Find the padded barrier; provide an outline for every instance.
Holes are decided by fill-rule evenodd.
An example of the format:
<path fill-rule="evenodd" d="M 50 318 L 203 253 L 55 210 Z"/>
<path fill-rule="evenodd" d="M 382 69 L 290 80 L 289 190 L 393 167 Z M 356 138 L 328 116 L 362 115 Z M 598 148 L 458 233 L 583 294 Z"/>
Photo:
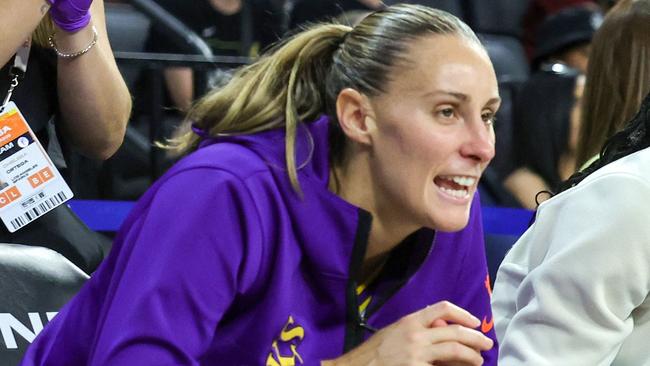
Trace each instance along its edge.
<path fill-rule="evenodd" d="M 494 281 L 498 267 L 506 253 L 531 223 L 533 212 L 525 209 L 500 207 L 483 206 L 482 213 L 485 235 L 486 255 L 489 273 L 492 282 Z M 118 230 L 121 224 L 134 206 L 134 201 L 104 201 L 82 200 L 72 200 L 68 203 L 75 213 L 92 229 L 105 232 L 114 232 Z"/>
<path fill-rule="evenodd" d="M 117 231 L 124 220 L 133 207 L 135 203 L 131 201 L 76 200 L 70 200 L 69 204 L 73 211 L 93 230 L 110 232 Z M 482 213 L 485 233 L 490 234 L 519 236 L 526 230 L 534 212 L 527 210 L 514 208 L 494 207 L 483 207 Z"/>
<path fill-rule="evenodd" d="M 496 279 L 498 269 L 502 261 L 507 253 L 517 240 L 519 236 L 511 235 L 485 234 L 485 240 L 486 256 L 488 271 L 490 278 L 491 285 L 493 286 Z"/>
<path fill-rule="evenodd" d="M 496 277 L 497 270 L 503 259 L 512 246 L 525 231 L 532 221 L 534 212 L 529 210 L 513 208 L 495 207 L 483 207 L 482 213 L 484 226 L 486 255 L 488 269 L 492 286 Z"/>
<path fill-rule="evenodd" d="M 521 236 L 529 226 L 533 217 L 533 211 L 517 208 L 495 207 L 483 207 L 482 210 L 484 229 L 485 234 Z"/>
<path fill-rule="evenodd" d="M 46 248 L 16 244 L 0 243 L 0 312 L 0 366 L 16 366 L 26 349 L 47 322 L 52 319 L 63 305 L 77 293 L 88 277 L 85 273 L 60 254 Z"/>
<path fill-rule="evenodd" d="M 129 201 L 116 201 L 94 200 L 70 200 L 68 203 L 72 210 L 93 230 L 107 232 L 113 232 L 117 231 L 135 204 L 135 202 Z"/>

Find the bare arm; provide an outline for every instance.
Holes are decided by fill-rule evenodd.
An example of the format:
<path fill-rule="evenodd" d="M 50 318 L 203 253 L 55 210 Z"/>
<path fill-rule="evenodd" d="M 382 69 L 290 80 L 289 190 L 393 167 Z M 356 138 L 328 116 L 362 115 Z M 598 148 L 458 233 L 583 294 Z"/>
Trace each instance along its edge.
<path fill-rule="evenodd" d="M 64 118 L 62 129 L 66 139 L 76 150 L 91 158 L 106 159 L 112 155 L 122 143 L 132 104 L 130 95 L 116 64 L 107 36 L 103 0 L 95 0 L 91 7 L 92 20 L 89 25 L 75 33 L 68 33 L 58 28 L 55 39 L 59 49 L 63 52 L 74 52 L 85 48 L 93 38 L 92 25 L 96 27 L 98 34 L 98 44 L 84 55 L 72 59 L 58 58 L 57 80 L 60 106 Z"/>
<path fill-rule="evenodd" d="M 188 67 L 171 67 L 164 70 L 164 74 L 166 86 L 174 106 L 183 111 L 187 111 L 192 103 L 193 97 L 193 70 Z"/>
<path fill-rule="evenodd" d="M 548 191 L 550 190 L 546 183 L 539 175 L 524 167 L 525 168 L 519 168 L 512 172 L 504 181 L 504 185 L 522 205 L 524 208 L 533 209 L 537 209 L 536 195 L 541 191 Z M 545 195 L 544 198 L 548 198 Z"/>
<path fill-rule="evenodd" d="M 18 48 L 32 33 L 49 9 L 49 3 L 45 0 L 4 0 L 0 9 L 0 33 L 1 37 L 0 48 L 0 66 L 4 66 L 7 62 L 15 53 Z"/>

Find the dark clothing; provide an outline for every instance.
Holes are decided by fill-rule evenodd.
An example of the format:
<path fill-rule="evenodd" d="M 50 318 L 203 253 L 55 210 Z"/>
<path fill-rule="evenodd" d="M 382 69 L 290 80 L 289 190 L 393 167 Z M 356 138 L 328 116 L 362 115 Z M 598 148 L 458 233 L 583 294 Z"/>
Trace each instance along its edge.
<path fill-rule="evenodd" d="M 256 56 L 263 50 L 279 39 L 283 32 L 281 12 L 273 7 L 269 0 L 255 0 L 248 6 L 242 5 L 242 9 L 239 13 L 232 15 L 225 15 L 214 9 L 208 0 L 155 0 L 158 4 L 182 22 L 204 40 L 211 49 L 214 55 L 221 56 Z M 182 54 L 195 53 L 183 45 L 183 41 L 174 39 L 162 26 L 154 23 L 145 44 L 145 50 L 149 52 L 164 53 L 177 53 Z M 133 116 L 146 115 L 149 111 L 141 110 L 141 106 L 149 106 L 153 104 L 152 97 L 148 84 L 143 78 L 140 82 L 134 93 L 138 102 Z M 178 119 L 179 113 L 173 104 L 166 88 L 165 89 L 162 102 L 165 107 L 165 113 L 173 122 Z M 199 87 L 201 94 L 204 87 Z"/>
<path fill-rule="evenodd" d="M 39 246 L 51 249 L 61 254 L 85 272 L 90 274 L 98 267 L 110 245 L 105 238 L 89 229 L 71 210 L 67 205 L 63 204 L 15 232 L 11 233 L 0 222 L 0 242 Z M 56 57 L 51 51 L 33 44 L 31 50 L 26 74 L 15 89 L 12 98 L 56 166 L 61 170 L 65 165 L 65 160 L 55 132 L 55 120 L 60 118 L 58 106 Z M 13 62 L 13 57 L 0 71 L 0 94 L 4 99 L 10 83 L 9 70 Z M 67 179 L 74 192 L 76 186 Z M 68 178 L 63 170 L 61 172 L 64 178 Z"/>
<path fill-rule="evenodd" d="M 293 29 L 307 22 L 311 22 L 326 21 L 339 15 L 347 11 L 356 10 L 366 10 L 370 11 L 375 10 L 355 0 L 297 0 L 290 15 L 290 29 Z"/>
<path fill-rule="evenodd" d="M 535 47 L 535 40 L 538 28 L 545 18 L 560 11 L 565 8 L 577 5 L 590 4 L 594 5 L 594 0 L 532 0 L 522 21 L 524 30 L 522 40 L 526 53 L 530 60 L 532 60 Z"/>
<path fill-rule="evenodd" d="M 551 189 L 555 190 L 562 180 L 559 174 L 559 166 L 562 156 L 568 149 L 571 120 L 571 114 L 575 101 L 574 91 L 578 74 L 572 73 L 562 74 L 553 72 L 537 71 L 524 84 L 518 96 L 514 111 L 515 123 L 513 131 L 515 144 L 515 168 L 526 167 L 540 176 Z"/>
<path fill-rule="evenodd" d="M 27 72 L 25 76 L 14 90 L 12 98 L 15 102 L 43 146 L 47 149 L 50 137 L 47 132 L 47 126 L 50 121 L 58 112 L 56 73 L 56 59 L 53 53 L 34 44 L 31 48 Z M 4 99 L 9 87 L 10 81 L 9 71 L 14 62 L 12 57 L 0 71 L 0 98 Z"/>
<path fill-rule="evenodd" d="M 256 55 L 259 50 L 266 47 L 278 39 L 282 34 L 280 12 L 274 9 L 268 1 L 262 0 L 255 0 L 250 7 L 250 22 L 246 21 L 244 10 L 234 15 L 225 15 L 214 9 L 208 0 L 197 0 L 190 2 L 183 0 L 157 0 L 155 1 L 200 36 L 211 48 L 215 55 L 242 56 Z M 180 44 L 176 44 L 160 26 L 154 25 L 151 30 L 145 48 L 151 52 L 176 53 L 188 53 Z M 241 42 L 248 37 L 246 32 L 250 32 L 251 45 L 247 47 Z M 248 29 L 244 24 L 249 24 Z"/>

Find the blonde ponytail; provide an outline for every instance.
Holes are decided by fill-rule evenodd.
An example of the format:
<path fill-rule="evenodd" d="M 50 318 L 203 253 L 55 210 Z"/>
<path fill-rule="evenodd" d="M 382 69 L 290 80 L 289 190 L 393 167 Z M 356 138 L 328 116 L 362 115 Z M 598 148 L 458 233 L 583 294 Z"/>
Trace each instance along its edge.
<path fill-rule="evenodd" d="M 300 193 L 295 158 L 295 144 L 297 125 L 303 121 L 311 121 L 324 112 L 326 93 L 325 82 L 331 67 L 332 55 L 351 28 L 343 25 L 321 24 L 312 27 L 294 36 L 276 47 L 256 62 L 237 71 L 229 83 L 219 89 L 214 90 L 200 100 L 190 109 L 185 123 L 193 125 L 205 131 L 211 136 L 247 134 L 263 131 L 284 126 L 286 133 L 286 166 L 291 183 L 296 191 Z M 167 147 L 181 154 L 195 149 L 201 138 L 186 127 L 181 134 L 168 142 Z"/>

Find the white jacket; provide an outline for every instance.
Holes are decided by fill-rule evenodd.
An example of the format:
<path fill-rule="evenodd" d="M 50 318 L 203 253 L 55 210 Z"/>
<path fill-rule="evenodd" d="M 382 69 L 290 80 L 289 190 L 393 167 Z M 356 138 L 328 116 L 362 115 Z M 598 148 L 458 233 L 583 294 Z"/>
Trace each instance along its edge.
<path fill-rule="evenodd" d="M 506 256 L 499 269 L 494 288 L 492 302 L 497 335 L 500 341 L 499 366 L 517 365 L 552 366 L 571 365 L 650 365 L 650 147 L 612 163 L 590 175 L 577 186 L 560 194 L 541 204 L 537 212 L 535 224 L 527 230 Z"/>

